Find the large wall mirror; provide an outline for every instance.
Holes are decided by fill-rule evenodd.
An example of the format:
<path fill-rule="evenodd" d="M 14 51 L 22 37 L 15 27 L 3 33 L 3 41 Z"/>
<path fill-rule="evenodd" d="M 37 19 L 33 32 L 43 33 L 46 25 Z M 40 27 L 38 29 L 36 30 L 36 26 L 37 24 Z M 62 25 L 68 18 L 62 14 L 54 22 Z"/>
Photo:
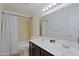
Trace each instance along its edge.
<path fill-rule="evenodd" d="M 47 15 L 40 18 L 40 34 L 41 36 L 50 37 L 61 39 L 71 40 L 76 41 L 78 40 L 79 32 L 79 4 L 75 3 L 77 4 L 73 3 L 75 4 L 72 4 L 57 11 L 51 13 Z"/>

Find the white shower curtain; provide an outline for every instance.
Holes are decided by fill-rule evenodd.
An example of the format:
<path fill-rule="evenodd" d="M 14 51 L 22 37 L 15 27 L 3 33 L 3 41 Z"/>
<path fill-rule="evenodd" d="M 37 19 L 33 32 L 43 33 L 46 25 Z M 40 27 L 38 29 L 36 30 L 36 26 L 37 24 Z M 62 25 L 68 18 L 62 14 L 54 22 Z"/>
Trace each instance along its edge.
<path fill-rule="evenodd" d="M 1 21 L 1 25 L 0 23 L 1 29 L 0 28 L 1 33 L 0 31 L 1 36 L 0 34 L 1 37 L 0 42 L 1 40 L 0 45 L 1 45 L 0 48 L 1 52 L 0 50 L 0 55 L 9 55 L 16 54 L 17 53 L 17 49 L 18 35 L 18 16 L 16 16 L 4 13 L 3 15 L 2 13 Z"/>

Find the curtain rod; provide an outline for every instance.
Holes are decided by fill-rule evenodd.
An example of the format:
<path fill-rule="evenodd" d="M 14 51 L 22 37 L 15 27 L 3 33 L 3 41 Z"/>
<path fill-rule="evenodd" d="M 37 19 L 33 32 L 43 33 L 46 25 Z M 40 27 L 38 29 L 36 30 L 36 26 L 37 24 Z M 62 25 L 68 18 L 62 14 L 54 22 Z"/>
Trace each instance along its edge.
<path fill-rule="evenodd" d="M 1 13 L 3 14 L 7 14 L 16 16 L 20 17 L 29 18 L 31 17 L 28 17 L 20 15 L 15 14 L 12 12 L 6 12 L 2 11 Z"/>

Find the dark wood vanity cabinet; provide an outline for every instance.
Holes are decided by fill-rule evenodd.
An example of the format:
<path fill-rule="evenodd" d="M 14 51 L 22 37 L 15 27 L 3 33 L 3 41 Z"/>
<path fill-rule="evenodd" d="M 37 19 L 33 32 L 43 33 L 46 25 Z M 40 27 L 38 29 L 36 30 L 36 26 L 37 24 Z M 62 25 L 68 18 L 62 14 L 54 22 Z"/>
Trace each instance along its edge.
<path fill-rule="evenodd" d="M 53 56 L 53 55 L 41 48 L 35 44 L 29 41 L 29 56 Z"/>
<path fill-rule="evenodd" d="M 40 49 L 41 48 L 37 47 L 37 45 L 33 44 L 35 43 L 29 42 L 29 56 L 40 56 Z"/>

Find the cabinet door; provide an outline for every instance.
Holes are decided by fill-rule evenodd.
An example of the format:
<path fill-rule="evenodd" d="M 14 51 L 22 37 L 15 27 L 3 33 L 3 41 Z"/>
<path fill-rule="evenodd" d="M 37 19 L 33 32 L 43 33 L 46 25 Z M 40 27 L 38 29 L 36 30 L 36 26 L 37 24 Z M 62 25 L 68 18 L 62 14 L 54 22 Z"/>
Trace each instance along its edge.
<path fill-rule="evenodd" d="M 29 55 L 32 56 L 40 56 L 40 48 L 36 45 L 31 42 L 29 42 Z"/>
<path fill-rule="evenodd" d="M 34 45 L 34 56 L 40 56 L 40 48 L 36 45 Z"/>
<path fill-rule="evenodd" d="M 32 44 L 33 43 L 29 42 L 29 56 L 32 56 L 33 55 L 32 48 Z"/>
<path fill-rule="evenodd" d="M 34 56 L 35 54 L 35 45 L 31 42 L 29 42 L 29 56 Z"/>

